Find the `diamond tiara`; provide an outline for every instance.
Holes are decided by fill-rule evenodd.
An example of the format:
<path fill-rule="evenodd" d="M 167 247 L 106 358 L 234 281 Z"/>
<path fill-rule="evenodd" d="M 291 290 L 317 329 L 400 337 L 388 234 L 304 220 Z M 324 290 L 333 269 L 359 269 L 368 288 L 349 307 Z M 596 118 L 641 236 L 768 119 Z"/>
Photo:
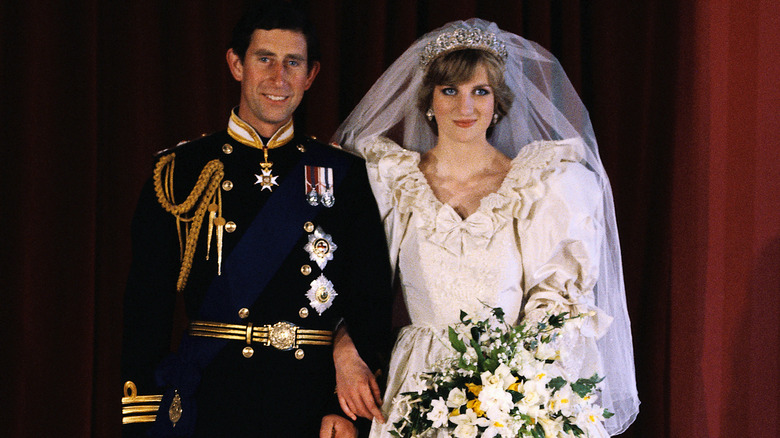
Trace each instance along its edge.
<path fill-rule="evenodd" d="M 508 55 L 505 43 L 499 40 L 494 33 L 485 31 L 478 29 L 457 29 L 453 31 L 442 33 L 434 40 L 426 44 L 420 55 L 420 62 L 421 66 L 425 67 L 436 57 L 442 54 L 450 52 L 454 50 L 467 48 L 484 50 L 492 53 L 498 57 L 504 62 Z"/>

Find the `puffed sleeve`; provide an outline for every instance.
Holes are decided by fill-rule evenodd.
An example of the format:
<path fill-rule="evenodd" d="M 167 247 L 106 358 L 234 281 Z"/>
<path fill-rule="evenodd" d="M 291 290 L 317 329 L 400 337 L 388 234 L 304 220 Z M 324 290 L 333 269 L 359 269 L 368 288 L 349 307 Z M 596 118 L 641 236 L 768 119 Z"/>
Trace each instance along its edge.
<path fill-rule="evenodd" d="M 401 240 L 408 224 L 411 206 L 415 198 L 422 189 L 422 182 L 418 180 L 418 173 L 409 170 L 418 166 L 420 158 L 418 153 L 406 150 L 392 141 L 384 137 L 371 137 L 360 142 L 357 146 L 358 153 L 365 159 L 370 186 L 376 200 L 387 239 L 391 265 L 394 277 Z"/>
<path fill-rule="evenodd" d="M 523 287 L 525 299 L 524 312 L 526 321 L 538 321 L 547 313 L 569 312 L 572 316 L 583 315 L 570 324 L 561 341 L 561 362 L 569 379 L 588 377 L 602 369 L 596 342 L 606 331 L 612 318 L 596 307 L 593 289 L 599 275 L 599 253 L 603 236 L 602 221 L 602 193 L 595 173 L 576 161 L 563 159 L 540 171 L 538 178 L 537 199 L 527 208 L 528 216 L 518 222 L 518 238 L 523 260 L 524 278 Z"/>

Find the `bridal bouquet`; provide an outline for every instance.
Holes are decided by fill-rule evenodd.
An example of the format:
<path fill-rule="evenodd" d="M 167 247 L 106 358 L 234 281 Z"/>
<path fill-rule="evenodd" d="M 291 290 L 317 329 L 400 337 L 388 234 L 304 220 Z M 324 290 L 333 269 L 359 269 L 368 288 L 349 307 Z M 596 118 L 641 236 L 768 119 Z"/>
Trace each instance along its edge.
<path fill-rule="evenodd" d="M 433 436 L 435 430 L 446 430 L 449 435 L 457 438 L 492 437 L 584 437 L 594 424 L 610 417 L 611 413 L 595 404 L 597 384 L 603 379 L 597 375 L 570 382 L 563 378 L 554 363 L 560 359 L 554 345 L 565 325 L 575 318 L 566 313 L 549 315 L 536 324 L 522 324 L 514 328 L 504 321 L 503 311 L 499 308 L 489 308 L 484 317 L 471 317 L 462 311 L 460 317 L 461 323 L 449 328 L 449 341 L 456 352 L 454 356 L 438 362 L 431 371 L 417 376 L 417 391 L 403 393 L 393 402 L 401 404 L 402 418 L 393 424 L 394 430 L 390 433 L 396 437 L 412 437 Z"/>

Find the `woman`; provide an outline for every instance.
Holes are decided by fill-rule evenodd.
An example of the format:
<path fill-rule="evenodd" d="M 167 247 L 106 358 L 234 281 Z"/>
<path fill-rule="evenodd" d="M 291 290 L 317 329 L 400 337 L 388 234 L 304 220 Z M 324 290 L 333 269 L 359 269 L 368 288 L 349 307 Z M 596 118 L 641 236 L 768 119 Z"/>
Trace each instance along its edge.
<path fill-rule="evenodd" d="M 458 322 L 460 310 L 473 311 L 486 304 L 503 307 L 507 321 L 538 320 L 547 312 L 567 311 L 584 317 L 576 335 L 565 338 L 561 362 L 570 376 L 607 375 L 599 403 L 616 414 L 595 430 L 594 435 L 619 434 L 633 421 L 638 410 L 631 341 L 611 190 L 600 159 L 588 114 L 556 59 L 540 46 L 479 19 L 449 24 L 419 39 L 385 72 L 339 129 L 336 140 L 366 158 L 370 180 L 385 224 L 392 264 L 397 273 L 412 323 L 401 330 L 392 355 L 382 413 L 373 424 L 371 437 L 387 436 L 399 414 L 392 401 L 395 396 L 412 388 L 414 373 L 430 370 L 433 362 L 450 353 L 445 329 Z M 339 395 L 348 410 L 361 411 L 371 404 L 352 383 L 339 379 Z M 346 337 L 334 353 L 340 373 L 355 366 L 342 351 L 353 351 Z"/>

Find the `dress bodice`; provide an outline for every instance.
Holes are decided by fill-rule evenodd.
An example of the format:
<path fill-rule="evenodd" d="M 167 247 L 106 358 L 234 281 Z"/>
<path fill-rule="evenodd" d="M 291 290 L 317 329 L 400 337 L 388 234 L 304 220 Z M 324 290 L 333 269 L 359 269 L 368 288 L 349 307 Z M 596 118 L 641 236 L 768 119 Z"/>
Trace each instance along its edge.
<path fill-rule="evenodd" d="M 461 218 L 453 207 L 437 200 L 418 167 L 414 166 L 408 170 L 421 185 L 419 197 L 410 208 L 409 224 L 400 242 L 398 260 L 400 282 L 412 325 L 442 328 L 458 322 L 461 309 L 469 312 L 477 310 L 485 305 L 503 307 L 508 320 L 515 320 L 520 312 L 523 294 L 520 286 L 522 279 L 521 260 L 510 217 L 502 206 L 511 203 L 512 193 L 503 183 L 498 191 L 483 198 L 478 209 L 466 218 Z"/>
<path fill-rule="evenodd" d="M 402 148 L 388 139 L 379 137 L 358 147 L 367 161 L 370 180 L 385 226 L 392 265 L 400 270 L 399 276 L 412 323 L 439 327 L 457 322 L 461 310 L 469 310 L 484 304 L 501 306 L 510 321 L 522 313 L 543 313 L 548 310 L 567 311 L 569 306 L 575 306 L 578 312 L 588 312 L 593 305 L 592 287 L 598 275 L 597 254 L 600 234 L 594 229 L 600 205 L 600 190 L 593 173 L 579 163 L 583 147 L 580 139 L 538 142 L 525 146 L 512 161 L 508 173 L 497 191 L 484 197 L 476 211 L 463 220 L 451 206 L 438 201 L 419 167 L 420 154 Z"/>
<path fill-rule="evenodd" d="M 580 163 L 584 146 L 580 139 L 535 142 L 522 148 L 497 191 L 484 197 L 476 211 L 462 219 L 453 208 L 437 199 L 419 167 L 420 155 L 381 137 L 358 144 L 357 149 L 366 159 L 369 178 L 385 228 L 392 266 L 396 268 L 412 324 L 401 330 L 391 358 L 384 408 L 390 419 L 386 425 L 373 424 L 371 437 L 387 436 L 389 426 L 399 414 L 392 401 L 395 396 L 412 389 L 415 374 L 429 370 L 432 364 L 451 353 L 446 328 L 458 322 L 461 311 L 474 312 L 489 306 L 503 308 L 507 321 L 540 319 L 548 312 L 588 315 L 576 321 L 576 327 L 561 339 L 561 363 L 568 377 L 590 376 L 601 368 L 595 342 L 606 330 L 611 318 L 596 307 L 593 290 L 598 274 L 600 239 L 601 191 L 594 173 Z"/>

